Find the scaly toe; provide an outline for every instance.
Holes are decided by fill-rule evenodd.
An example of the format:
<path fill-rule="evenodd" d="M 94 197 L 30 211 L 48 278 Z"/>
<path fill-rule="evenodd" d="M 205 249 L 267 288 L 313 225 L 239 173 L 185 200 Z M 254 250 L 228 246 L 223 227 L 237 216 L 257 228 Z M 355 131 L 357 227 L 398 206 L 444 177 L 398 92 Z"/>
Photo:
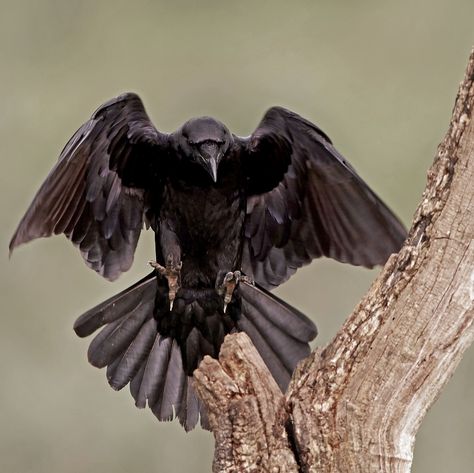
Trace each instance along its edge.
<path fill-rule="evenodd" d="M 227 306 L 231 302 L 234 291 L 242 276 L 239 270 L 232 272 L 228 272 L 225 276 L 222 284 L 219 289 L 219 293 L 224 295 L 224 303 L 223 310 L 226 314 Z"/>
<path fill-rule="evenodd" d="M 177 293 L 180 288 L 180 271 L 182 267 L 182 262 L 174 263 L 168 260 L 168 264 L 164 267 L 155 261 L 149 261 L 150 266 L 152 266 L 159 274 L 167 279 L 168 285 L 169 311 L 172 311 L 175 298 Z"/>

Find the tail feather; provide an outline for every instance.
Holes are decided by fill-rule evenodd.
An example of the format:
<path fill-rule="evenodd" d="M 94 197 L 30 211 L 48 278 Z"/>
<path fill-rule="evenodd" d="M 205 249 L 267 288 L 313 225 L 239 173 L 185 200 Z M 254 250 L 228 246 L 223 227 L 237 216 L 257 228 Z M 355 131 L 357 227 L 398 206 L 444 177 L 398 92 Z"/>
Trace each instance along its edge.
<path fill-rule="evenodd" d="M 310 354 L 309 341 L 315 338 L 317 331 L 316 327 L 312 321 L 299 311 L 264 289 L 256 285 L 251 285 L 244 282 L 240 287 L 240 291 L 242 298 L 242 314 L 237 323 L 239 329 L 246 332 L 250 337 L 283 392 L 287 389 L 292 374 L 298 362 Z"/>
<path fill-rule="evenodd" d="M 280 358 L 273 350 L 267 341 L 264 335 L 261 334 L 257 327 L 243 314 L 242 315 L 238 322 L 238 328 L 249 336 L 277 383 L 283 391 L 285 391 L 291 377 L 291 371 L 286 368 Z"/>
<path fill-rule="evenodd" d="M 159 420 L 168 421 L 173 419 L 174 415 L 173 406 L 178 412 L 183 401 L 182 399 L 185 386 L 185 382 L 186 376 L 183 367 L 180 348 L 175 340 L 173 340 L 171 350 L 170 358 L 167 366 L 166 375 L 164 379 L 163 389 L 161 391 L 160 396 L 155 404 L 150 406 L 153 412 Z"/>
<path fill-rule="evenodd" d="M 144 323 L 138 334 L 121 356 L 120 356 L 111 364 L 107 367 L 107 379 L 112 388 L 119 390 L 125 386 L 133 379 L 140 368 L 144 363 L 149 352 L 156 338 L 157 330 L 157 324 L 155 319 L 151 318 Z"/>
<path fill-rule="evenodd" d="M 136 406 L 142 408 L 146 407 L 147 403 L 150 407 L 156 405 L 161 395 L 166 375 L 167 366 L 171 355 L 172 339 L 168 337 L 164 339 L 161 335 L 157 335 L 153 346 L 146 361 L 143 375 L 140 382 L 137 396 L 134 396 L 136 402 Z"/>
<path fill-rule="evenodd" d="M 130 312 L 143 300 L 154 300 L 154 295 L 156 291 L 156 281 L 154 273 L 150 273 L 144 278 L 128 288 L 81 315 L 76 321 L 74 325 L 74 330 L 79 337 L 85 337 L 90 335 L 104 325 L 108 324 Z"/>
<path fill-rule="evenodd" d="M 296 339 L 306 343 L 312 341 L 317 335 L 317 329 L 314 323 L 308 317 L 298 310 L 259 285 L 258 284 L 252 285 L 244 282 L 241 286 L 241 290 L 244 300 L 256 307 L 260 310 L 260 314 L 268 320 L 274 325 L 280 328 L 283 332 Z"/>
<path fill-rule="evenodd" d="M 186 362 L 187 366 L 191 365 L 193 360 L 191 358 L 193 354 L 199 352 L 204 353 L 209 352 L 212 348 L 210 344 L 206 347 L 201 347 L 200 344 L 201 339 L 204 340 L 200 335 L 197 328 L 195 326 L 189 333 L 185 343 L 186 344 L 184 352 L 186 357 Z"/>
<path fill-rule="evenodd" d="M 295 360 L 299 360 L 308 355 L 308 344 L 294 338 L 289 333 L 282 330 L 268 319 L 262 316 L 261 309 L 248 303 L 243 303 L 243 312 L 255 328 L 268 343 L 270 348 L 285 367 L 291 372 L 295 369 Z"/>
<path fill-rule="evenodd" d="M 128 314 L 114 323 L 119 322 L 110 334 L 107 332 L 106 338 L 102 335 L 105 330 L 101 331 L 97 337 L 98 343 L 95 338 L 91 344 L 88 353 L 89 360 L 92 365 L 101 368 L 106 366 L 111 363 L 130 346 L 137 336 L 141 328 L 146 320 L 153 316 L 153 310 L 154 300 L 140 301 L 136 307 Z"/>
<path fill-rule="evenodd" d="M 107 379 L 112 388 L 118 390 L 130 383 L 130 391 L 137 407 L 142 408 L 148 406 L 159 420 L 167 421 L 177 417 L 186 430 L 191 430 L 200 419 L 203 428 L 209 428 L 206 412 L 194 390 L 191 376 L 192 370 L 206 353 L 216 357 L 224 334 L 237 330 L 245 331 L 250 337 L 282 390 L 286 390 L 293 370 L 299 360 L 309 354 L 309 342 L 317 333 L 313 323 L 301 313 L 262 288 L 242 282 L 238 291 L 241 301 L 237 307 L 232 301 L 225 315 L 222 311 L 222 303 L 214 291 L 183 291 L 172 312 L 161 301 L 167 295 L 152 273 L 132 286 L 87 312 L 76 321 L 74 328 L 79 336 L 84 337 L 103 327 L 91 342 L 88 352 L 89 361 L 96 367 L 107 367 Z M 209 296 L 218 298 L 209 303 Z"/>
<path fill-rule="evenodd" d="M 199 420 L 200 406 L 200 402 L 197 397 L 193 388 L 192 381 L 192 377 L 186 376 L 186 387 L 183 396 L 183 401 L 177 413 L 179 419 L 181 424 L 186 428 L 186 426 L 195 426 Z M 205 416 L 201 413 L 201 422 L 202 424 Z"/>
<path fill-rule="evenodd" d="M 119 319 L 114 321 L 107 325 L 94 337 L 89 346 L 88 353 L 88 359 L 90 363 L 94 366 L 99 367 L 103 367 L 102 363 L 100 363 L 101 354 L 102 350 L 102 344 L 116 329 L 119 325 L 123 322 L 124 318 Z M 96 360 L 94 354 L 98 353 Z"/>
<path fill-rule="evenodd" d="M 146 365 L 146 360 L 140 367 L 139 369 L 133 378 L 130 383 L 130 392 L 135 402 L 136 407 L 140 408 L 144 408 L 146 404 L 142 405 L 141 406 L 138 402 L 138 397 L 142 382 Z"/>

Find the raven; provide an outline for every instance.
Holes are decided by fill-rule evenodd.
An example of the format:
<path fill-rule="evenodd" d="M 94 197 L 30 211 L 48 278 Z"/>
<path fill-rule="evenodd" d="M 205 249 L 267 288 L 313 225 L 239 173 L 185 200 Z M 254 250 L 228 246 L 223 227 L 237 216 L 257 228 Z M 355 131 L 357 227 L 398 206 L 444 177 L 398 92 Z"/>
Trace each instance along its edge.
<path fill-rule="evenodd" d="M 22 219 L 10 243 L 10 249 L 36 238 L 64 233 L 80 251 L 88 266 L 111 281 L 130 268 L 142 226 L 151 227 L 155 234 L 156 260 L 150 262 L 154 270 L 140 281 L 79 317 L 73 329 L 82 338 L 103 327 L 90 344 L 87 357 L 94 367 L 107 367 L 108 382 L 117 391 L 128 384 L 138 407 L 149 406 L 159 420 L 170 420 L 176 415 L 186 430 L 192 429 L 201 417 L 201 426 L 208 428 L 206 412 L 194 393 L 191 374 L 205 355 L 217 357 L 225 334 L 243 330 L 249 335 L 282 390 L 286 389 L 297 362 L 309 354 L 309 342 L 318 334 L 315 325 L 303 314 L 269 292 L 314 258 L 325 256 L 346 263 L 368 267 L 383 264 L 391 253 L 399 251 L 406 234 L 404 227 L 334 147 L 328 136 L 311 122 L 282 107 L 271 107 L 251 136 L 244 138 L 232 134 L 224 124 L 210 117 L 193 118 L 170 135 L 158 131 L 147 116 L 142 101 L 136 94 L 126 93 L 102 105 L 71 138 Z"/>

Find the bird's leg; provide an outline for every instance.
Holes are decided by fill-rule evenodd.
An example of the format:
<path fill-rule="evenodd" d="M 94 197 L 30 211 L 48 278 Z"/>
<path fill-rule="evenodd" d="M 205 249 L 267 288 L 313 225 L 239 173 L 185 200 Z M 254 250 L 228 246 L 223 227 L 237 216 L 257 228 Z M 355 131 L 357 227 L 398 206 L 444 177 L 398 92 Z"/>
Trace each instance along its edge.
<path fill-rule="evenodd" d="M 223 296 L 224 300 L 224 312 L 225 314 L 228 305 L 232 299 L 233 293 L 237 285 L 242 281 L 249 282 L 247 283 L 253 284 L 253 281 L 249 278 L 241 273 L 241 271 L 237 270 L 226 273 L 223 280 L 222 284 L 217 286 L 217 291 L 219 295 Z"/>
<path fill-rule="evenodd" d="M 149 261 L 150 266 L 152 266 L 156 271 L 159 274 L 167 279 L 169 291 L 168 294 L 170 306 L 170 311 L 172 310 L 177 291 L 181 288 L 181 274 L 182 262 L 180 261 L 176 263 L 171 256 L 167 258 L 167 263 L 165 268 L 156 261 Z"/>
<path fill-rule="evenodd" d="M 155 268 L 158 274 L 166 278 L 168 283 L 168 292 L 170 311 L 173 309 L 173 305 L 177 292 L 181 286 L 181 270 L 182 266 L 181 257 L 181 249 L 179 239 L 174 228 L 173 222 L 167 219 L 164 219 L 159 222 L 159 231 L 155 233 L 155 245 L 160 251 L 166 263 L 166 268 L 155 262 L 150 262 L 150 265 Z"/>

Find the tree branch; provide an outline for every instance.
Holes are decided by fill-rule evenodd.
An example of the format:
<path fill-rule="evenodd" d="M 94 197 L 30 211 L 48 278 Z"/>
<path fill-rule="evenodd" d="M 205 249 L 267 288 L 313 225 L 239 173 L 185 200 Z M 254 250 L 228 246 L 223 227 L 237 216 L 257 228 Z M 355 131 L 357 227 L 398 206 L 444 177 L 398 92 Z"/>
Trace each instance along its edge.
<path fill-rule="evenodd" d="M 266 471 L 351 472 L 410 472 L 415 435 L 425 414 L 453 373 L 463 354 L 474 338 L 474 122 L 471 117 L 474 106 L 474 50 L 458 93 L 448 132 L 428 173 L 428 181 L 406 242 L 400 253 L 391 257 L 380 275 L 328 346 L 314 352 L 297 367 L 285 400 L 279 393 L 275 383 L 246 336 L 242 334 L 227 336 L 218 360 L 205 359 L 195 374 L 197 389 L 208 410 L 212 429 L 216 439 L 214 471 Z"/>
<path fill-rule="evenodd" d="M 274 471 L 297 472 L 297 465 L 293 454 L 289 447 L 287 434 L 284 428 L 284 396 L 247 335 L 240 333 L 227 337 L 221 348 L 219 361 L 207 356 L 194 374 L 196 390 L 208 409 L 209 422 L 218 446 L 215 451 L 214 470 L 219 472 L 236 471 L 249 472 Z"/>

